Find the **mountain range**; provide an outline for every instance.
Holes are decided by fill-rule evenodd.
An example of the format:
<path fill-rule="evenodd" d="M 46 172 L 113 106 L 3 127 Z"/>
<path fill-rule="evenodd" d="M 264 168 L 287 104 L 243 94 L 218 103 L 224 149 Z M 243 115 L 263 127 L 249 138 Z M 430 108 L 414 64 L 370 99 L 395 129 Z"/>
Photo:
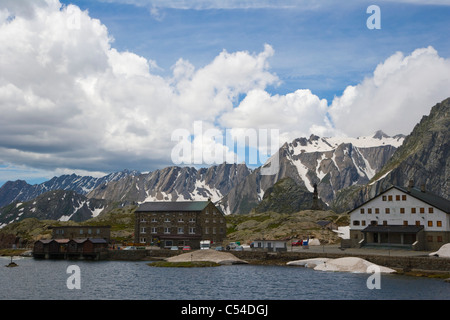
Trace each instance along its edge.
<path fill-rule="evenodd" d="M 283 199 L 280 192 L 273 194 L 275 184 L 285 178 L 289 178 L 274 190 L 286 186 L 295 191 L 299 198 L 311 198 L 316 184 L 320 202 L 338 212 L 345 211 L 375 194 L 390 184 L 404 184 L 411 179 L 428 185 L 438 194 L 448 196 L 449 165 L 448 158 L 450 98 L 433 107 L 429 116 L 425 116 L 409 136 L 398 135 L 391 137 L 380 131 L 369 136 L 356 138 L 326 138 L 312 135 L 308 138 L 298 138 L 280 147 L 276 156 L 269 159 L 265 166 L 278 159 L 278 169 L 275 175 L 263 175 L 260 167 L 253 170 L 242 164 L 225 163 L 205 168 L 182 167 L 172 166 L 146 173 L 126 170 L 109 174 L 100 178 L 66 175 L 54 178 L 41 184 L 31 185 L 22 180 L 6 182 L 0 189 L 0 226 L 29 217 L 37 217 L 41 219 L 70 220 L 82 221 L 107 211 L 114 207 L 149 201 L 211 200 L 218 204 L 226 214 L 243 214 L 266 207 L 273 208 L 267 199 Z"/>

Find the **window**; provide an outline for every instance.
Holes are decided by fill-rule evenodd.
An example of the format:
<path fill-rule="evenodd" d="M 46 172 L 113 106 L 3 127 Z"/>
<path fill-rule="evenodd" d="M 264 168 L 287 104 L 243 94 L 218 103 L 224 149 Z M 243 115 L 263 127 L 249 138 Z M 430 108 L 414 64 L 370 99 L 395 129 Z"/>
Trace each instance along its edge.
<path fill-rule="evenodd" d="M 386 214 L 390 214 L 390 208 L 385 208 L 385 212 Z"/>
<path fill-rule="evenodd" d="M 178 227 L 178 234 L 184 234 L 184 228 L 182 227 Z"/>
<path fill-rule="evenodd" d="M 364 214 L 365 212 L 364 208 L 361 208 L 360 211 L 361 214 Z"/>
<path fill-rule="evenodd" d="M 156 223 L 157 221 L 157 219 L 156 218 L 152 218 L 151 221 L 152 223 Z"/>
<path fill-rule="evenodd" d="M 442 221 L 437 221 L 437 223 L 436 221 L 437 227 L 442 227 Z"/>
<path fill-rule="evenodd" d="M 359 226 L 360 225 L 360 221 L 358 220 L 354 220 L 353 223 L 354 226 Z"/>
<path fill-rule="evenodd" d="M 405 214 L 405 208 L 400 208 L 400 212 L 401 214 Z"/>
<path fill-rule="evenodd" d="M 368 214 L 372 214 L 372 209 L 370 207 L 368 210 Z"/>
<path fill-rule="evenodd" d="M 396 201 L 400 201 L 400 195 L 396 195 Z"/>
<path fill-rule="evenodd" d="M 79 232 L 80 234 L 81 236 L 84 232 L 83 228 L 82 230 L 81 228 Z"/>
<path fill-rule="evenodd" d="M 189 234 L 195 234 L 196 232 L 196 228 L 194 227 L 190 227 L 189 230 Z"/>
<path fill-rule="evenodd" d="M 213 227 L 213 234 L 216 234 L 216 227 Z"/>
<path fill-rule="evenodd" d="M 383 226 L 387 226 L 387 221 L 385 220 L 383 220 Z"/>
<path fill-rule="evenodd" d="M 433 225 L 433 221 L 428 221 L 428 227 L 432 227 Z"/>
<path fill-rule="evenodd" d="M 437 242 L 443 242 L 443 240 L 442 236 L 437 236 Z"/>
<path fill-rule="evenodd" d="M 366 225 L 366 221 L 364 220 L 361 221 L 363 227 L 364 226 Z"/>
<path fill-rule="evenodd" d="M 408 226 L 408 221 L 404 220 L 403 223 L 404 226 Z"/>
<path fill-rule="evenodd" d="M 146 238 L 142 237 L 140 239 L 140 243 L 146 243 Z"/>
<path fill-rule="evenodd" d="M 387 198 L 384 194 L 382 197 L 382 201 L 387 201 Z"/>
<path fill-rule="evenodd" d="M 416 208 L 411 208 L 411 213 L 414 214 L 416 213 Z"/>
<path fill-rule="evenodd" d="M 209 228 L 207 227 L 205 227 L 205 234 L 209 234 Z"/>
<path fill-rule="evenodd" d="M 375 208 L 375 213 L 378 214 L 379 214 L 380 210 L 379 212 L 379 208 Z"/>
<path fill-rule="evenodd" d="M 140 220 L 140 222 L 144 222 L 145 224 L 146 220 L 143 216 Z"/>
<path fill-rule="evenodd" d="M 145 235 L 146 231 L 146 228 L 145 227 L 141 227 L 140 233 L 144 233 Z"/>
<path fill-rule="evenodd" d="M 164 233 L 166 234 L 170 234 L 170 228 L 166 227 L 164 229 Z"/>
<path fill-rule="evenodd" d="M 415 223 L 416 226 L 420 226 L 421 225 L 420 221 L 416 220 Z"/>
<path fill-rule="evenodd" d="M 421 214 L 425 213 L 425 208 L 420 208 L 420 212 Z"/>
<path fill-rule="evenodd" d="M 402 201 L 406 201 L 407 200 L 407 196 L 406 195 L 402 195 Z"/>
<path fill-rule="evenodd" d="M 388 201 L 393 201 L 393 196 L 391 195 L 388 196 Z"/>
<path fill-rule="evenodd" d="M 152 227 L 151 229 L 151 233 L 156 234 L 157 232 L 157 228 L 156 227 Z"/>
<path fill-rule="evenodd" d="M 192 223 L 196 222 L 195 218 L 191 218 L 190 217 L 189 222 Z"/>
<path fill-rule="evenodd" d="M 432 214 L 433 212 L 434 214 L 434 211 L 432 207 L 428 208 L 428 213 Z"/>
<path fill-rule="evenodd" d="M 166 217 L 164 221 L 165 222 L 170 222 L 170 218 Z"/>
<path fill-rule="evenodd" d="M 183 222 L 184 221 L 183 218 L 178 218 L 178 222 Z"/>

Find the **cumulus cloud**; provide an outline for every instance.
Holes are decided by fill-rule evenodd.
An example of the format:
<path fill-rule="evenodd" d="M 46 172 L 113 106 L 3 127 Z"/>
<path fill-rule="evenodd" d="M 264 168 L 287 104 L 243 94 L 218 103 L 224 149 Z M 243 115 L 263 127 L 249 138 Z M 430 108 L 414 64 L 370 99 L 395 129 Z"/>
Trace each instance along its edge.
<path fill-rule="evenodd" d="M 261 53 L 238 52 L 230 53 L 224 50 L 210 63 L 198 70 L 183 58 L 174 64 L 172 77 L 166 78 L 150 73 L 156 62 L 129 52 L 120 52 L 113 47 L 113 40 L 105 26 L 74 5 L 62 6 L 57 0 L 33 5 L 28 2 L 26 10 L 14 9 L 14 15 L 2 8 L 0 27 L 0 102 L 0 111 L 4 115 L 0 120 L 0 154 L 3 162 L 44 168 L 74 168 L 82 170 L 108 171 L 123 168 L 152 169 L 156 166 L 171 164 L 170 154 L 175 142 L 171 140 L 171 133 L 178 128 L 191 129 L 196 120 L 203 120 L 205 128 L 213 127 L 218 115 L 231 111 L 239 96 L 251 90 L 262 89 L 277 82 L 278 78 L 269 71 L 268 59 L 274 54 L 272 46 L 265 45 Z"/>
<path fill-rule="evenodd" d="M 389 134 L 410 134 L 415 124 L 419 122 L 422 116 L 429 113 L 431 106 L 450 96 L 450 59 L 441 58 L 435 49 L 431 47 L 417 49 L 407 56 L 400 52 L 395 53 L 377 66 L 372 76 L 365 79 L 359 84 L 355 86 L 348 86 L 340 97 L 336 97 L 332 102 L 329 111 L 330 116 L 336 129 L 350 136 L 369 135 L 380 128 Z"/>
<path fill-rule="evenodd" d="M 109 172 L 126 168 L 146 171 L 177 163 L 173 160 L 190 162 L 201 151 L 205 165 L 217 160 L 217 154 L 222 154 L 228 159 L 233 156 L 233 149 L 216 137 L 226 137 L 224 130 L 230 128 L 233 138 L 240 136 L 246 129 L 261 130 L 275 129 L 279 131 L 280 144 L 298 137 L 311 135 L 330 136 L 338 132 L 353 136 L 368 134 L 380 129 L 393 133 L 408 133 L 423 114 L 428 114 L 430 106 L 449 96 L 449 60 L 441 58 L 433 47 L 419 49 L 407 56 L 397 52 L 378 66 L 371 77 L 354 86 L 349 86 L 340 97 L 336 97 L 330 105 L 306 88 L 285 94 L 270 94 L 267 87 L 280 85 L 281 80 L 270 69 L 269 61 L 276 51 L 267 43 L 259 53 L 243 51 L 233 52 L 221 51 L 208 65 L 198 68 L 182 57 L 174 63 L 170 76 L 164 77 L 151 72 L 158 67 L 155 61 L 127 51 L 122 52 L 113 47 L 114 40 L 101 22 L 73 5 L 63 6 L 56 0 L 43 0 L 34 2 L 7 1 L 0 4 L 0 125 L 0 163 L 10 168 L 38 168 L 46 172 Z M 170 158 L 179 141 L 173 140 L 173 133 L 180 129 L 184 134 L 184 142 L 195 154 L 179 154 L 177 159 Z M 203 131 L 195 132 L 196 121 L 201 121 Z M 268 145 L 250 145 L 263 151 Z"/>

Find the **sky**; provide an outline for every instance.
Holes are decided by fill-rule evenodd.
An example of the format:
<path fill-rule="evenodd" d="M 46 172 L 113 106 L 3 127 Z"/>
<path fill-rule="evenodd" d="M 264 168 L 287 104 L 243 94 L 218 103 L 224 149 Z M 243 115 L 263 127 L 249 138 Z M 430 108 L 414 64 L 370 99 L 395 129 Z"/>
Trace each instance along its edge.
<path fill-rule="evenodd" d="M 450 0 L 311 1 L 301 0 L 220 0 L 216 1 L 198 0 L 0 0 L 0 185 L 9 180 L 21 179 L 33 184 L 64 174 L 100 176 L 125 169 L 147 172 L 173 165 L 206 166 L 227 161 L 245 162 L 249 165 L 259 165 L 284 142 L 311 135 L 356 137 L 370 135 L 380 129 L 390 135 L 408 134 L 432 106 L 450 96 Z M 232 142 L 248 135 L 247 145 Z M 248 155 L 259 151 L 256 163 Z"/>

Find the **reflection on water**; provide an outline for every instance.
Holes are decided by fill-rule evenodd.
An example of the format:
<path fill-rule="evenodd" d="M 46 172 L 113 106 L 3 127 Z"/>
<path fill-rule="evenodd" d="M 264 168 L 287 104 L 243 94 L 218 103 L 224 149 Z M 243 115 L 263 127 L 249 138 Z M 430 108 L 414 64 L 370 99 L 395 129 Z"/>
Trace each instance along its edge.
<path fill-rule="evenodd" d="M 19 266 L 14 268 L 3 267 L 10 262 L 10 258 L 0 258 L 0 299 L 71 299 L 176 300 L 284 300 L 347 299 L 352 300 L 371 299 L 450 299 L 450 286 L 441 279 L 418 278 L 398 275 L 381 275 L 381 289 L 368 289 L 366 283 L 369 275 L 363 274 L 315 271 L 311 269 L 298 267 L 237 265 L 206 268 L 161 268 L 149 267 L 146 262 L 100 261 L 35 260 L 31 258 L 13 258 Z M 69 265 L 77 265 L 80 269 L 80 289 L 68 289 L 67 281 L 71 274 L 66 272 Z"/>

